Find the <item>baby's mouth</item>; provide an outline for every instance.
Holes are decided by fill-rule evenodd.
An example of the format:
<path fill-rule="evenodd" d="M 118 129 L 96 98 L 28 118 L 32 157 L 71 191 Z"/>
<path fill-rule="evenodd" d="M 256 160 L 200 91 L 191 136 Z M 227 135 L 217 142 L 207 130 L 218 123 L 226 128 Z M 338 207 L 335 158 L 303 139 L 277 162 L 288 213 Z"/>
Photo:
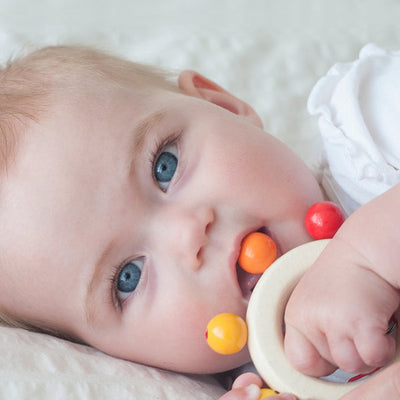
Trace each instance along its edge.
<path fill-rule="evenodd" d="M 253 290 L 255 287 L 258 281 L 261 277 L 263 273 L 256 274 L 248 272 L 242 268 L 238 262 L 236 264 L 236 268 L 237 280 L 242 293 L 243 298 L 249 300 Z M 254 232 L 259 232 L 271 237 L 271 234 L 265 226 L 263 226 L 258 229 Z M 279 248 L 278 251 L 279 253 Z"/>
<path fill-rule="evenodd" d="M 246 299 L 248 300 L 249 299 L 256 284 L 260 278 L 262 274 L 253 274 L 246 271 L 242 269 L 238 263 L 237 262 L 236 267 L 237 278 L 239 285 L 239 286 L 242 292 L 242 296 Z"/>

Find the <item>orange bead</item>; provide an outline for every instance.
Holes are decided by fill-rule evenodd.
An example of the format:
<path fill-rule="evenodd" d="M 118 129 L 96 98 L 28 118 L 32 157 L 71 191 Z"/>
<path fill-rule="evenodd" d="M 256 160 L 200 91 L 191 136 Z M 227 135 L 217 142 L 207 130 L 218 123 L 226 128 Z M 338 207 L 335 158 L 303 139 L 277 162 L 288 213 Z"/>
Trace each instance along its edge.
<path fill-rule="evenodd" d="M 239 265 L 246 271 L 255 274 L 262 273 L 277 259 L 277 249 L 275 243 L 268 235 L 260 232 L 253 232 L 244 238 L 241 249 L 238 261 Z"/>

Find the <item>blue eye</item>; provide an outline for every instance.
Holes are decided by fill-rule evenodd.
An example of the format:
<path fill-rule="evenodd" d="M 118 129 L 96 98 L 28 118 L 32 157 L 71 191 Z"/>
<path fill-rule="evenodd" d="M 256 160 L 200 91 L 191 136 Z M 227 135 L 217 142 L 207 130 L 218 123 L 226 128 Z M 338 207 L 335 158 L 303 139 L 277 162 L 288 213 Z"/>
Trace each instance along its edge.
<path fill-rule="evenodd" d="M 154 163 L 153 172 L 154 177 L 160 187 L 162 191 L 166 191 L 168 188 L 170 182 L 175 174 L 178 164 L 177 151 L 176 146 L 169 146 L 158 156 Z"/>
<path fill-rule="evenodd" d="M 128 262 L 123 266 L 119 272 L 117 279 L 117 288 L 119 296 L 122 301 L 129 297 L 130 294 L 135 290 L 139 283 L 144 262 L 142 258 L 140 258 L 133 261 Z"/>

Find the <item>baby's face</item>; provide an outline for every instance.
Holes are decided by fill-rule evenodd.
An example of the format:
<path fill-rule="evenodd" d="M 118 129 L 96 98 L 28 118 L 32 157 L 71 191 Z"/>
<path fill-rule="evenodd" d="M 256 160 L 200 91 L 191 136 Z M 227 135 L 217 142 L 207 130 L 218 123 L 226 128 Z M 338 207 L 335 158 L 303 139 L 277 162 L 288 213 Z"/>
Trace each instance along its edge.
<path fill-rule="evenodd" d="M 280 254 L 310 239 L 303 226 L 304 213 L 312 203 L 322 199 L 318 186 L 308 169 L 291 151 L 246 118 L 202 99 L 164 91 L 155 92 L 145 98 L 128 89 L 87 83 L 87 89 L 69 101 L 61 99 L 50 115 L 31 127 L 20 143 L 16 160 L 2 184 L 0 212 L 2 260 L 2 287 L 1 302 L 21 317 L 43 322 L 74 335 L 109 354 L 130 360 L 181 371 L 210 372 L 228 369 L 249 360 L 246 348 L 233 356 L 220 356 L 209 349 L 204 336 L 207 323 L 218 312 L 232 312 L 245 317 L 250 292 L 256 280 L 237 272 L 236 263 L 242 239 L 250 232 L 260 230 L 272 236 Z"/>

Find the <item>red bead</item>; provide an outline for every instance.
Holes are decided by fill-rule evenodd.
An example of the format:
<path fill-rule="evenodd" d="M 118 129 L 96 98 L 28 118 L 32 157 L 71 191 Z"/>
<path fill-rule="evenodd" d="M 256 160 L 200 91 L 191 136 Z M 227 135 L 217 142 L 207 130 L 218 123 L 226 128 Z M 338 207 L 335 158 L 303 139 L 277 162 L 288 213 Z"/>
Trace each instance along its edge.
<path fill-rule="evenodd" d="M 345 220 L 344 212 L 334 203 L 329 201 L 322 201 L 311 206 L 307 212 L 305 218 L 305 227 L 310 236 L 315 239 L 321 239 L 332 238 Z"/>

